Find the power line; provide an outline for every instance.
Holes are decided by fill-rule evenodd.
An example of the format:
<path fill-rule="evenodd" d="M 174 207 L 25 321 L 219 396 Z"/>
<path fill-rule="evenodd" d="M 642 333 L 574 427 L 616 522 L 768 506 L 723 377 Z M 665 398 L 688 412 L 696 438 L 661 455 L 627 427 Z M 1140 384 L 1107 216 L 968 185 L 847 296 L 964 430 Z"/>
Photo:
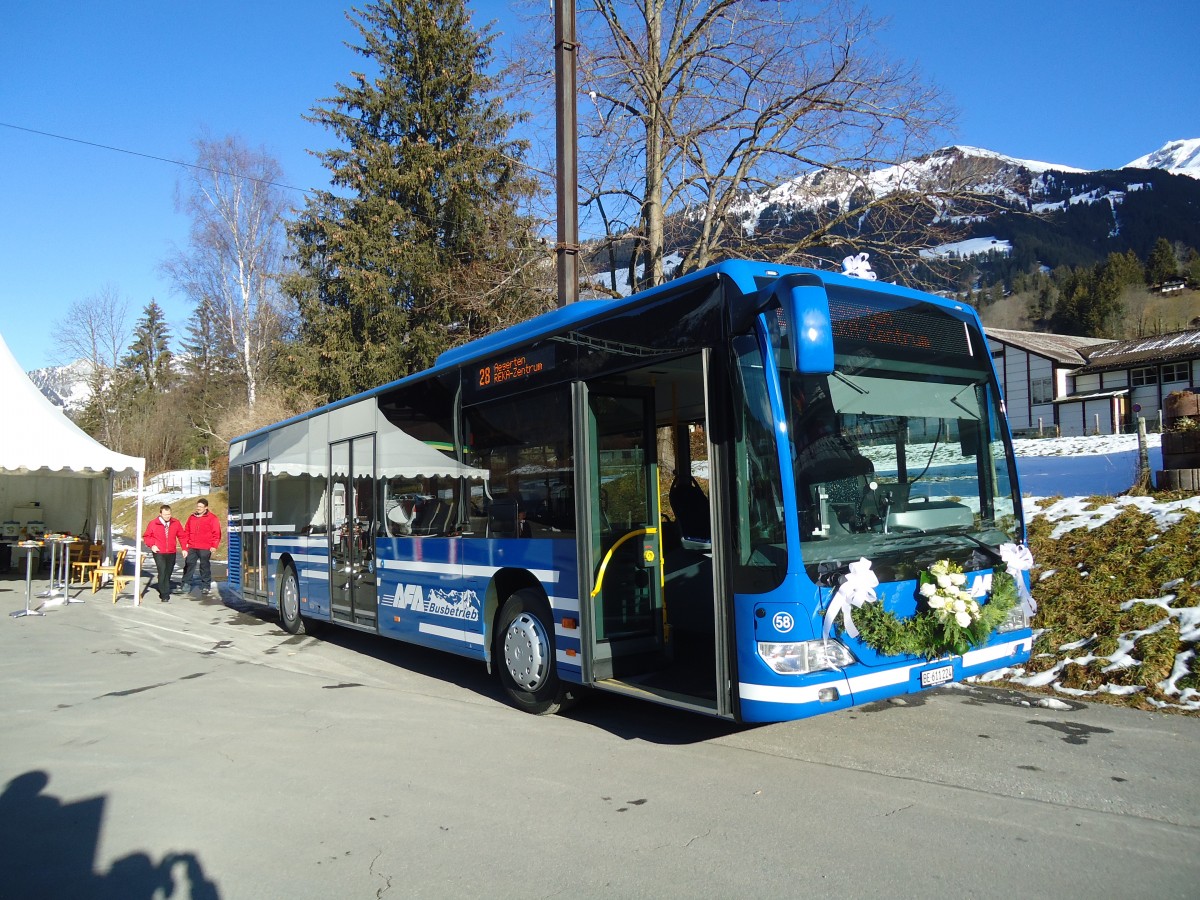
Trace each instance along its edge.
<path fill-rule="evenodd" d="M 81 139 L 37 130 L 0 121 L 0 126 L 28 133 L 143 158 L 235 178 L 239 178 L 266 185 L 299 192 L 307 195 L 314 192 L 310 189 L 304 189 L 247 175 L 199 165 Z"/>
<path fill-rule="evenodd" d="M 0 126 L 28 133 L 152 160 L 165 163 L 246 180 L 297 192 L 307 195 L 315 193 L 315 189 L 306 189 L 219 169 L 199 165 L 72 137 L 42 131 L 5 122 L 0 122 Z M 499 153 L 502 157 L 513 163 L 544 175 L 551 175 L 507 154 Z M 437 220 L 410 210 L 410 215 L 431 227 L 437 227 Z"/>

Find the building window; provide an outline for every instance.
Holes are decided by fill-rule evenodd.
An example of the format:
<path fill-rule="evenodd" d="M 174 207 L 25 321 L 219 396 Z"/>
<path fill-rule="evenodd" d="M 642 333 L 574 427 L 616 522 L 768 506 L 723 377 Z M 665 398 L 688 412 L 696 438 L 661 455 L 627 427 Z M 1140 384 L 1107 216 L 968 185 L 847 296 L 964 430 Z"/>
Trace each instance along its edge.
<path fill-rule="evenodd" d="M 1031 401 L 1034 404 L 1049 403 L 1054 400 L 1053 379 L 1050 377 L 1031 379 Z"/>
<path fill-rule="evenodd" d="M 1190 381 L 1189 362 L 1180 362 L 1178 363 L 1170 363 L 1162 365 L 1162 379 L 1163 383 L 1167 383 L 1186 382 Z"/>
<path fill-rule="evenodd" d="M 1141 386 L 1158 384 L 1157 371 L 1154 367 L 1134 368 L 1131 374 L 1131 382 L 1134 387 Z"/>

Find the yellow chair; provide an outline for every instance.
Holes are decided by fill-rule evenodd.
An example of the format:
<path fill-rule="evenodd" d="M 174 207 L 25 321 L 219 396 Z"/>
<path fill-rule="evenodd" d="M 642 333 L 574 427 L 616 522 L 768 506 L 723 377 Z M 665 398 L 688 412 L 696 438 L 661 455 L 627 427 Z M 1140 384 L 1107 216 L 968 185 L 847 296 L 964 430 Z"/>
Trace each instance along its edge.
<path fill-rule="evenodd" d="M 116 604 L 120 595 L 129 584 L 134 581 L 134 574 L 127 575 L 118 573 L 113 577 L 113 603 Z M 133 598 L 135 606 L 139 603 L 140 597 L 136 596 Z"/>
<path fill-rule="evenodd" d="M 70 583 L 85 583 L 90 580 L 89 570 L 102 562 L 103 545 L 97 542 L 84 545 L 80 550 L 80 558 L 70 562 Z"/>
<path fill-rule="evenodd" d="M 94 567 L 91 575 L 92 593 L 96 593 L 100 589 L 105 575 L 111 576 L 113 580 L 114 592 L 113 602 L 115 603 L 119 593 L 118 584 L 122 580 L 126 586 L 131 578 L 122 574 L 124 563 L 127 553 L 127 549 L 123 549 L 118 552 L 114 562 L 111 566 L 98 565 Z"/>

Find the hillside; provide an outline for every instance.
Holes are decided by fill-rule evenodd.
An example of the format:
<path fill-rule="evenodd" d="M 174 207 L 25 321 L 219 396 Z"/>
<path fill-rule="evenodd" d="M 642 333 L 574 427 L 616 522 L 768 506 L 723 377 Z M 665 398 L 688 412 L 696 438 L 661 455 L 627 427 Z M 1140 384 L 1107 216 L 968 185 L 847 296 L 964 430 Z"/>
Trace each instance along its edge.
<path fill-rule="evenodd" d="M 932 197 L 927 207 L 939 210 L 936 221 L 925 221 L 958 231 L 953 243 L 927 248 L 921 256 L 931 263 L 903 272 L 890 271 L 885 260 L 874 261 L 879 276 L 936 290 L 960 290 L 983 275 L 987 283 L 1016 271 L 1099 264 L 1111 253 L 1133 252 L 1145 261 L 1159 238 L 1200 250 L 1200 139 L 1173 142 L 1122 167 L 1095 172 L 1061 164 L 1014 158 L 985 148 L 949 146 L 904 163 L 864 173 L 815 172 L 762 191 L 746 194 L 732 214 L 742 232 L 764 246 L 796 240 L 812 231 L 823 217 L 860 208 L 868 199 L 899 190 Z M 878 221 L 870 215 L 854 216 L 835 235 L 885 241 L 916 234 L 897 235 L 894 221 Z M 673 215 L 667 233 L 688 235 L 692 213 Z M 615 247 L 618 272 L 627 265 L 629 245 Z M 824 257 L 836 266 L 844 254 L 830 250 Z M 608 255 L 591 259 L 596 268 L 608 266 Z M 949 206 L 943 196 L 952 192 L 959 199 Z M 667 245 L 668 255 L 681 245 Z"/>
<path fill-rule="evenodd" d="M 1185 330 L 1200 316 L 1200 290 L 1181 290 L 1168 295 L 1140 286 L 1126 287 L 1120 296 L 1121 303 L 1125 310 L 1122 326 L 1113 337 L 1126 338 Z M 1019 330 L 1038 330 L 1030 312 L 1039 303 L 1037 292 L 1012 292 L 999 300 L 981 305 L 978 310 L 985 327 Z"/>

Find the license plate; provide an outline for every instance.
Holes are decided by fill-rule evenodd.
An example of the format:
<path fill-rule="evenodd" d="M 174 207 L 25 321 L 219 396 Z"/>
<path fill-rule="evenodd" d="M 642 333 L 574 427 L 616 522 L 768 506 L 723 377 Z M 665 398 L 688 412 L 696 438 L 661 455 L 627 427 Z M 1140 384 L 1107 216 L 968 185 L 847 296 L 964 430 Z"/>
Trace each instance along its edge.
<path fill-rule="evenodd" d="M 920 674 L 920 682 L 922 687 L 929 687 L 945 683 L 953 680 L 954 672 L 952 664 L 922 671 Z"/>

